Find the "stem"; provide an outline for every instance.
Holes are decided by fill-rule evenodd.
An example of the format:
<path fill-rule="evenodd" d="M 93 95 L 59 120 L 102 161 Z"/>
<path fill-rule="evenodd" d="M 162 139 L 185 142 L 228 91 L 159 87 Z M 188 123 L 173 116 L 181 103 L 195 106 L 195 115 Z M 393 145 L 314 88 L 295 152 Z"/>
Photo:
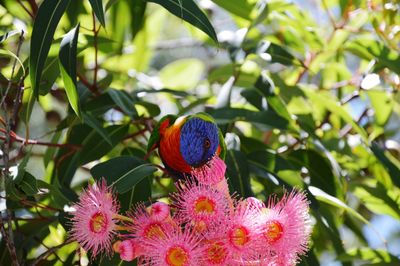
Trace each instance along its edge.
<path fill-rule="evenodd" d="M 63 243 L 61 244 L 50 248 L 45 252 L 40 255 L 32 264 L 32 266 L 34 266 L 40 264 L 40 262 L 48 257 L 54 253 L 59 249 L 66 245 L 67 245 L 75 241 L 72 239 L 68 239 Z"/>
<path fill-rule="evenodd" d="M 322 0 L 322 4 L 327 13 L 329 19 L 331 24 L 335 31 L 338 27 L 335 20 L 333 15 L 330 11 L 327 5 L 325 0 Z"/>
<path fill-rule="evenodd" d="M 131 229 L 129 227 L 118 225 L 114 225 L 114 228 L 119 231 L 130 231 Z"/>
<path fill-rule="evenodd" d="M 0 213 L 0 231 L 5 241 L 7 248 L 8 249 L 12 259 L 13 265 L 19 265 L 17 256 L 16 255 L 15 248 L 12 240 L 9 238 L 10 234 L 5 229 L 4 222 L 2 217 L 2 213 Z M 11 219 L 7 214 L 7 219 L 8 227 L 9 225 L 8 221 L 12 222 L 11 221 Z M 14 252 L 11 251 L 14 250 Z"/>
<path fill-rule="evenodd" d="M 93 86 L 97 91 L 97 81 L 98 63 L 98 53 L 97 40 L 98 32 L 96 29 L 96 21 L 95 14 L 96 13 L 92 12 L 93 24 L 93 32 L 94 36 L 93 43 L 95 51 L 95 64 L 93 78 Z"/>
<path fill-rule="evenodd" d="M 19 103 L 20 92 L 24 77 L 22 77 L 18 84 L 18 90 L 16 98 L 13 104 L 13 113 L 9 114 L 6 101 L 7 96 L 12 85 L 12 81 L 15 73 L 15 69 L 17 64 L 17 59 L 14 59 L 12 67 L 11 74 L 5 93 L 0 103 L 1 108 L 4 110 L 4 120 L 6 129 L 2 129 L 6 136 L 1 138 L 5 141 L 1 145 L 1 149 L 3 153 L 3 157 L 4 169 L 2 169 L 1 182 L 0 187 L 4 188 L 6 178 L 10 178 L 9 167 L 9 158 L 11 146 L 13 140 L 12 135 L 14 126 L 17 119 L 18 112 L 16 110 L 18 109 Z M 18 259 L 15 246 L 13 233 L 12 222 L 12 212 L 7 208 L 5 212 L 7 216 L 6 222 L 8 229 L 6 232 L 2 216 L 4 214 L 0 212 L 0 220 L 1 232 L 6 242 L 6 245 L 10 255 L 12 261 L 12 265 L 20 266 Z M 21 49 L 22 44 L 24 40 L 24 31 L 21 32 L 19 39 L 16 53 L 16 57 L 18 57 Z"/>
<path fill-rule="evenodd" d="M 35 17 L 27 7 L 23 4 L 21 0 L 18 0 L 18 2 L 22 8 L 26 11 L 31 18 L 34 19 L 34 17 Z"/>
<path fill-rule="evenodd" d="M 147 128 L 146 129 L 145 127 L 144 129 L 142 129 L 134 133 L 130 134 L 125 137 L 124 136 L 124 140 L 125 140 L 137 137 L 138 136 L 142 135 L 149 130 Z"/>
<path fill-rule="evenodd" d="M 35 140 L 23 138 L 17 135 L 12 131 L 10 131 L 9 136 L 9 138 L 13 140 L 24 144 L 25 145 L 39 145 L 53 147 L 67 148 L 75 150 L 78 150 L 82 147 L 79 145 L 72 144 L 66 143 L 60 143 L 62 144 L 56 143 L 52 143 Z M 7 130 L 0 128 L 0 132 L 7 134 L 7 131 Z M 7 140 L 7 136 L 6 134 L 6 137 L 0 135 L 0 139 L 5 140 Z"/>
<path fill-rule="evenodd" d="M 28 0 L 30 7 L 31 5 L 32 12 L 34 17 L 36 17 L 37 12 L 38 10 L 38 6 L 36 2 L 34 1 L 36 0 Z"/>
<path fill-rule="evenodd" d="M 95 85 L 90 84 L 88 80 L 82 75 L 78 73 L 77 74 L 78 76 L 80 81 L 94 94 L 96 95 L 100 95 L 100 93 L 98 92 L 94 86 Z"/>
<path fill-rule="evenodd" d="M 113 217 L 114 218 L 119 219 L 121 221 L 133 222 L 134 220 L 126 216 L 118 214 L 114 214 Z"/>

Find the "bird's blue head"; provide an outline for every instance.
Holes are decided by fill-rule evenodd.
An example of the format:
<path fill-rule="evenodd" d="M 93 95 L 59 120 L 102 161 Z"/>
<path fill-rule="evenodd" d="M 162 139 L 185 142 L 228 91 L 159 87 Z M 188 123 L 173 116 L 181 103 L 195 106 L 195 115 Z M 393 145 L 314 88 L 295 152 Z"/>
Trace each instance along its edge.
<path fill-rule="evenodd" d="M 187 120 L 184 124 L 181 129 L 180 136 L 180 149 L 182 156 L 186 163 L 193 167 L 197 167 L 202 165 L 206 163 L 214 156 L 219 145 L 219 132 L 216 124 L 210 121 L 207 121 L 200 118 L 195 117 Z"/>

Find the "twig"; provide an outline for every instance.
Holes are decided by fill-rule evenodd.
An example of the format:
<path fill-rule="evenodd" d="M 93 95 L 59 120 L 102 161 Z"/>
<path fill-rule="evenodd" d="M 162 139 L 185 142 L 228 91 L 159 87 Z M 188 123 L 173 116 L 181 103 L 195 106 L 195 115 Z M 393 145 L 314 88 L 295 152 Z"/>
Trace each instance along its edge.
<path fill-rule="evenodd" d="M 20 203 L 26 206 L 33 207 L 37 208 L 38 207 L 42 209 L 53 211 L 54 211 L 58 212 L 63 210 L 61 209 L 55 208 L 47 205 L 41 204 L 34 202 L 32 202 L 28 200 L 23 199 L 19 201 L 21 202 Z"/>
<path fill-rule="evenodd" d="M 18 88 L 17 98 L 14 100 L 13 113 L 10 117 L 9 115 L 7 105 L 5 101 L 12 84 L 13 79 L 17 62 L 17 58 L 15 58 L 12 67 L 10 79 L 9 79 L 6 91 L 1 101 L 0 106 L 5 110 L 4 114 L 4 118 L 6 129 L 2 131 L 5 133 L 4 141 L 1 146 L 3 154 L 4 169 L 2 171 L 1 186 L 2 188 L 6 178 L 9 178 L 9 155 L 12 142 L 11 130 L 14 126 L 16 119 L 16 114 L 15 110 L 19 105 L 18 97 L 19 99 L 21 87 Z M 11 211 L 8 209 L 6 209 L 7 218 L 6 221 L 7 222 L 8 232 L 5 229 L 3 220 L 1 217 L 1 231 L 6 243 L 12 262 L 12 264 L 18 266 L 19 263 L 15 247 L 14 240 L 12 225 Z M 18 57 L 24 38 L 24 31 L 21 31 L 19 39 L 16 53 L 16 57 Z M 20 87 L 25 77 L 21 77 L 22 81 L 19 81 L 19 85 Z M 0 212 L 0 216 L 2 215 Z"/>
<path fill-rule="evenodd" d="M 94 11 L 92 12 L 93 24 L 93 35 L 94 33 L 93 40 L 93 44 L 95 51 L 95 62 L 93 78 L 93 86 L 96 90 L 97 92 L 97 81 L 98 63 L 98 53 L 97 40 L 98 32 L 96 29 L 96 20 Z"/>
<path fill-rule="evenodd" d="M 340 105 L 344 105 L 357 98 L 359 98 L 360 94 L 359 95 L 359 91 L 354 91 L 354 92 L 349 95 L 348 95 L 345 97 L 340 101 Z"/>
<path fill-rule="evenodd" d="M 302 69 L 297 78 L 295 83 L 298 84 L 309 69 L 309 67 L 312 62 L 315 58 L 317 54 L 311 53 L 307 53 L 305 61 L 303 64 L 304 67 Z"/>
<path fill-rule="evenodd" d="M 13 243 L 13 242 L 9 237 L 9 233 L 5 230 L 4 223 L 2 215 L 2 213 L 0 213 L 0 230 L 1 234 L 5 241 L 7 248 L 9 251 L 11 255 L 12 261 L 13 261 L 13 265 L 19 265 L 17 257 L 16 258 L 16 253 L 11 251 L 14 249 L 15 252 L 15 246 L 14 248 Z M 10 216 L 9 218 L 7 214 L 7 220 L 11 221 Z M 16 260 L 16 264 L 15 262 Z"/>
<path fill-rule="evenodd" d="M 32 11 L 34 17 L 36 17 L 37 12 L 38 10 L 38 6 L 36 2 L 34 1 L 36 0 L 28 0 L 29 3 L 31 7 Z"/>
<path fill-rule="evenodd" d="M 39 237 L 35 236 L 32 238 L 41 245 L 45 247 L 47 250 L 51 248 L 47 246 Z M 64 262 L 59 256 L 56 252 L 54 252 L 54 256 L 63 264 L 64 264 Z"/>
<path fill-rule="evenodd" d="M 31 139 L 26 139 L 21 137 L 17 135 L 12 131 L 10 131 L 9 136 L 13 141 L 17 141 L 18 142 L 23 143 L 23 145 L 37 145 L 53 147 L 67 148 L 75 150 L 78 150 L 82 147 L 79 145 L 72 144 L 68 143 L 60 143 L 62 144 L 57 143 L 53 143 L 40 141 Z M 7 131 L 1 128 L 0 127 L 0 132 L 6 133 L 7 134 Z M 0 139 L 5 140 L 8 138 L 7 137 L 1 136 L 0 135 Z"/>
<path fill-rule="evenodd" d="M 23 9 L 27 12 L 32 19 L 34 19 L 34 17 L 35 17 L 27 7 L 23 4 L 21 0 L 18 0 L 18 2 Z"/>
<path fill-rule="evenodd" d="M 149 130 L 147 128 L 143 128 L 145 129 L 142 129 L 134 133 L 128 135 L 124 137 L 124 141 L 125 140 L 137 137 L 138 136 L 142 135 Z"/>
<path fill-rule="evenodd" d="M 71 239 L 67 239 L 64 243 L 60 243 L 62 244 L 50 248 L 39 256 L 31 265 L 33 266 L 37 265 L 43 260 L 47 258 L 54 253 L 59 249 L 66 245 L 70 244 L 70 243 L 74 242 L 74 240 L 70 238 Z"/>
<path fill-rule="evenodd" d="M 94 86 L 93 84 L 90 84 L 88 80 L 82 75 L 78 73 L 77 75 L 82 83 L 84 85 L 94 94 L 98 96 L 99 94 L 100 96 L 100 94 Z"/>
<path fill-rule="evenodd" d="M 351 132 L 352 128 L 352 126 L 351 124 L 347 124 L 340 130 L 339 135 L 341 139 Z M 362 113 L 358 119 L 357 119 L 356 123 L 359 124 L 363 118 L 367 115 L 368 115 L 369 109 L 370 108 L 366 108 Z"/>
<path fill-rule="evenodd" d="M 324 8 L 326 11 L 331 24 L 335 31 L 338 27 L 335 20 L 333 15 L 330 11 L 327 5 L 325 0 L 322 0 L 322 4 L 324 7 Z"/>
<path fill-rule="evenodd" d="M 5 100 L 10 89 L 12 85 L 12 80 L 14 76 L 16 66 L 17 62 L 17 59 L 14 59 L 13 65 L 12 68 L 11 76 L 8 83 L 5 93 L 1 101 L 0 106 L 2 106 L 5 108 L 5 106 L 3 106 L 5 104 Z M 18 57 L 22 44 L 24 37 L 23 38 L 24 32 L 22 29 L 19 39 L 18 44 L 18 45 L 16 53 L 17 58 Z M 7 109 L 3 109 L 5 110 Z"/>

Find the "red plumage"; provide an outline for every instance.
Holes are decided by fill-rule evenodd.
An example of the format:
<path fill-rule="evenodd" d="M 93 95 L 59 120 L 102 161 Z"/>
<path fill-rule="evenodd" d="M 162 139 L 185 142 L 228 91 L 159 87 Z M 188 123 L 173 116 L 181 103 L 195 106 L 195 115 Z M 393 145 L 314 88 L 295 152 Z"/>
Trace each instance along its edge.
<path fill-rule="evenodd" d="M 185 122 L 186 118 L 178 118 L 174 124 L 170 125 L 170 119 L 167 119 L 161 123 L 159 130 L 160 138 L 159 149 L 159 153 L 164 163 L 169 167 L 177 171 L 185 173 L 191 173 L 191 166 L 186 163 L 180 151 L 180 131 L 182 126 Z"/>

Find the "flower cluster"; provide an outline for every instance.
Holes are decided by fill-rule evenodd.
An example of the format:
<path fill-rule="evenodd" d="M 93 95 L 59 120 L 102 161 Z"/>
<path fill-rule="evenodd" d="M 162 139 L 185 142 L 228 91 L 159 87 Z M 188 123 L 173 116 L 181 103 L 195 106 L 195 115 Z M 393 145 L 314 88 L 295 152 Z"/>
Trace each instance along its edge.
<path fill-rule="evenodd" d="M 171 195 L 171 204 L 156 202 L 147 207 L 142 203 L 137 205 L 124 216 L 118 213 L 118 205 L 112 192 L 106 185 L 104 180 L 92 186 L 81 195 L 79 203 L 74 206 L 76 211 L 72 219 L 71 236 L 86 250 L 90 251 L 93 258 L 101 252 L 109 254 L 113 251 L 119 253 L 121 259 L 125 261 L 137 260 L 138 265 L 167 265 L 171 266 L 214 265 L 280 265 L 284 266 L 295 265 L 301 255 L 306 254 L 311 228 L 306 195 L 298 191 L 286 192 L 281 200 L 273 197 L 265 204 L 255 198 L 237 199 L 229 194 L 227 182 L 224 177 L 225 167 L 219 160 L 208 169 L 201 171 L 200 178 L 191 177 L 177 183 L 177 191 Z M 207 170 L 214 169 L 211 179 L 207 179 Z M 223 174 L 222 178 L 216 175 Z"/>

